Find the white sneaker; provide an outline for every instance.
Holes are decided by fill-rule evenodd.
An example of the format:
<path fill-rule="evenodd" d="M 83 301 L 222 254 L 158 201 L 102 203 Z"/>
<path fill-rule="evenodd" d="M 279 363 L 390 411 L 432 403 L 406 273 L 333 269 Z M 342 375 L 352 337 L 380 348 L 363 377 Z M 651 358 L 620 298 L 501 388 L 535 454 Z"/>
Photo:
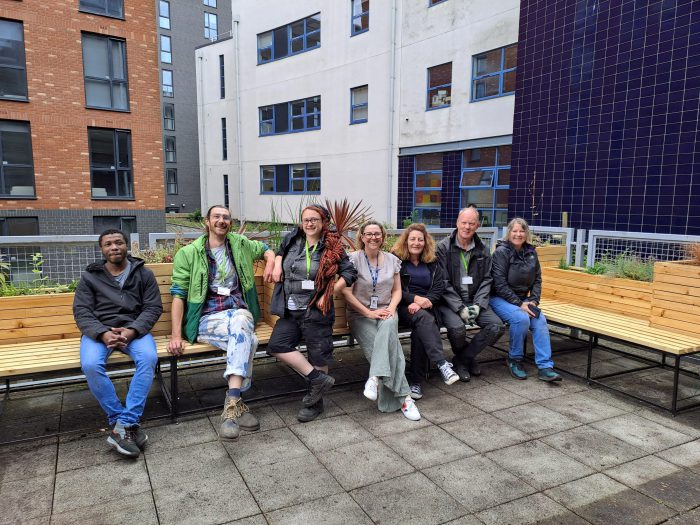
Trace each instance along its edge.
<path fill-rule="evenodd" d="M 366 398 L 372 401 L 376 401 L 378 397 L 378 379 L 376 376 L 372 376 L 367 380 L 365 384 L 363 393 Z"/>
<path fill-rule="evenodd" d="M 443 380 L 446 385 L 451 385 L 459 380 L 458 374 L 453 371 L 453 367 L 452 363 L 446 361 L 438 367 L 441 374 Z"/>
<path fill-rule="evenodd" d="M 401 410 L 404 416 L 408 419 L 413 421 L 417 421 L 421 419 L 421 416 L 415 403 L 413 399 L 409 396 L 407 396 L 404 401 Z"/>

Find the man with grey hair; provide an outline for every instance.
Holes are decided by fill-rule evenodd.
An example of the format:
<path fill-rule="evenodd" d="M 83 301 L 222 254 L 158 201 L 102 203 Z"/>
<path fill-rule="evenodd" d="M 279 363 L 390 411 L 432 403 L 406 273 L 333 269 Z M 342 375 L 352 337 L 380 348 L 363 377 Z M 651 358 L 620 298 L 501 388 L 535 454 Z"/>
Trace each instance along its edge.
<path fill-rule="evenodd" d="M 461 381 L 469 381 L 471 375 L 478 376 L 482 373 L 475 357 L 486 347 L 495 343 L 503 333 L 505 328 L 503 322 L 489 307 L 489 301 L 492 282 L 491 273 L 492 261 L 490 252 L 476 233 L 480 225 L 480 215 L 477 209 L 470 205 L 459 212 L 456 224 L 456 228 L 450 236 L 440 241 L 437 246 L 437 256 L 445 277 L 445 291 L 438 308 L 442 322 L 447 329 L 448 338 L 454 353 L 453 366 Z M 468 344 L 466 337 L 466 324 L 475 324 L 482 328 Z"/>

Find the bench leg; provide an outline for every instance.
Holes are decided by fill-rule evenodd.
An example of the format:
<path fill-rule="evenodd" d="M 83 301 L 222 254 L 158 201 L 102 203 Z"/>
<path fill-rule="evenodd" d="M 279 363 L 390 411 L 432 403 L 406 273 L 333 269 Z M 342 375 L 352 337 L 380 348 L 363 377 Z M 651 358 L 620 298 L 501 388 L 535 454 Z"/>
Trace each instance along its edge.
<path fill-rule="evenodd" d="M 671 411 L 674 416 L 677 414 L 677 403 L 679 382 L 680 362 L 680 355 L 676 355 L 675 358 L 674 368 L 673 391 L 672 404 Z"/>
<path fill-rule="evenodd" d="M 588 351 L 587 360 L 587 364 L 586 379 L 589 385 L 591 384 L 592 362 L 592 356 L 594 345 L 594 335 L 589 333 Z"/>
<path fill-rule="evenodd" d="M 179 395 L 178 388 L 177 365 L 177 357 L 173 355 L 170 359 L 170 377 L 171 383 L 170 387 L 171 403 L 171 419 L 176 419 L 179 414 L 179 406 L 178 401 Z"/>
<path fill-rule="evenodd" d="M 9 399 L 10 391 L 10 379 L 8 378 L 6 379 L 5 380 L 5 393 L 3 397 L 2 403 L 0 403 L 0 415 L 2 415 L 2 413 L 4 406 L 5 402 Z"/>

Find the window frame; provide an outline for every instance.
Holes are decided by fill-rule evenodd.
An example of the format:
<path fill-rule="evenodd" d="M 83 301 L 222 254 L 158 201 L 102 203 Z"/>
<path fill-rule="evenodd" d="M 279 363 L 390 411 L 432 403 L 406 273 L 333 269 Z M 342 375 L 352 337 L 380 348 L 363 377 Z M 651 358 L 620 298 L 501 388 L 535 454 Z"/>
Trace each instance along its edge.
<path fill-rule="evenodd" d="M 178 176 L 176 167 L 169 167 L 165 169 L 166 195 L 178 195 Z M 172 173 L 174 176 L 172 182 L 170 176 Z M 171 187 L 174 187 L 174 191 L 171 191 Z"/>
<path fill-rule="evenodd" d="M 369 95 L 368 84 L 364 84 L 366 85 L 357 86 L 350 89 L 350 125 L 360 124 L 368 122 L 369 112 Z M 353 100 L 356 91 L 363 88 L 367 88 L 367 102 L 358 104 L 355 104 Z M 355 120 L 354 115 L 355 110 L 363 107 L 367 109 L 367 117 L 363 119 L 361 118 Z"/>
<path fill-rule="evenodd" d="M 308 16 L 260 33 L 256 34 L 257 61 L 257 65 L 260 65 L 276 61 L 316 49 L 321 47 L 321 22 L 320 11 Z M 275 55 L 275 33 L 284 28 L 286 29 L 286 44 L 287 54 L 277 57 Z M 292 25 L 304 21 L 304 31 L 302 35 L 296 37 L 292 37 Z M 271 41 L 270 45 L 263 48 L 260 47 L 260 37 L 269 33 L 271 36 Z M 308 31 L 308 20 L 315 17 L 318 17 L 319 29 Z M 308 46 L 308 38 L 313 35 L 318 35 L 318 40 L 317 44 L 311 47 Z M 302 40 L 302 49 L 298 51 L 293 51 L 292 42 Z M 266 60 L 261 60 L 261 51 L 270 49 L 270 59 Z"/>
<path fill-rule="evenodd" d="M 170 36 L 163 34 L 159 35 L 160 59 L 161 63 L 168 64 L 172 64 L 172 40 Z M 169 50 L 167 51 L 164 50 L 163 45 L 164 39 L 167 40 Z M 164 53 L 169 56 L 169 60 L 164 60 Z"/>
<path fill-rule="evenodd" d="M 131 233 L 137 233 L 137 217 L 134 215 L 93 215 L 93 231 L 95 231 L 95 235 L 99 235 L 103 232 L 97 232 L 95 221 L 97 219 L 117 219 L 119 222 L 117 230 L 118 229 L 124 233 L 128 244 L 130 241 L 130 237 Z M 124 221 L 133 222 L 133 229 L 124 227 Z"/>
<path fill-rule="evenodd" d="M 204 38 L 205 38 L 211 41 L 218 41 L 218 15 L 215 13 L 211 13 L 204 10 Z M 212 17 L 213 17 L 215 23 L 213 28 L 214 34 L 212 37 L 212 29 L 211 25 L 206 25 L 211 23 Z"/>
<path fill-rule="evenodd" d="M 350 0 L 351 6 L 351 10 L 350 12 L 351 16 L 350 23 L 351 25 L 350 36 L 353 37 L 369 31 L 370 25 L 370 20 L 369 1 L 371 0 L 365 0 L 368 2 L 367 11 L 363 11 L 358 14 L 354 14 L 355 5 L 359 4 L 361 10 L 363 0 Z M 360 19 L 365 16 L 367 17 L 367 27 L 356 31 L 355 28 L 355 20 Z"/>
<path fill-rule="evenodd" d="M 423 222 L 427 228 L 436 228 L 440 227 L 442 203 L 443 179 L 443 173 L 442 166 L 440 170 L 417 170 L 418 156 L 414 156 L 413 162 L 414 162 L 413 168 L 412 195 L 413 199 L 412 208 L 414 214 L 415 212 L 419 222 Z M 416 191 L 440 191 L 440 202 L 438 206 L 418 206 L 416 203 Z M 417 186 L 417 178 L 422 175 L 440 175 L 440 187 L 433 187 Z M 424 219 L 422 212 L 424 210 L 438 210 L 438 225 L 431 224 Z"/>
<path fill-rule="evenodd" d="M 217 8 L 217 0 L 203 0 L 203 5 L 204 5 L 208 7 Z"/>
<path fill-rule="evenodd" d="M 163 129 L 167 131 L 176 131 L 175 124 L 175 105 L 171 103 L 163 103 Z M 173 116 L 169 117 L 166 114 L 166 107 L 172 110 L 171 115 Z M 167 126 L 170 121 L 172 127 Z"/>
<path fill-rule="evenodd" d="M 470 102 L 475 102 L 508 96 L 515 94 L 515 91 L 503 92 L 505 73 L 517 72 L 517 53 L 516 56 L 516 67 L 505 69 L 505 54 L 506 49 L 515 46 L 517 51 L 518 42 L 480 53 L 472 56 L 472 74 L 471 85 Z M 476 76 L 476 63 L 479 57 L 486 55 L 499 49 L 501 53 L 500 67 L 497 72 Z M 488 78 L 495 77 L 499 76 L 499 85 L 498 94 L 481 97 L 476 98 L 476 82 Z"/>
<path fill-rule="evenodd" d="M 488 215 L 490 224 L 483 223 L 484 226 L 494 226 L 496 213 L 502 211 L 508 212 L 508 207 L 500 208 L 497 205 L 497 192 L 500 190 L 510 190 L 510 184 L 504 185 L 499 183 L 499 176 L 501 171 L 510 170 L 512 164 L 501 164 L 501 148 L 506 147 L 512 147 L 512 143 L 495 146 L 489 146 L 482 148 L 472 148 L 461 151 L 460 160 L 460 178 L 457 187 L 459 194 L 460 209 L 471 203 L 463 202 L 463 191 L 478 190 L 491 190 L 492 194 L 491 203 L 490 207 L 478 207 L 482 218 Z M 485 149 L 489 147 L 496 147 L 496 157 L 493 165 L 464 168 L 464 155 L 466 151 L 470 151 L 474 149 Z M 485 172 L 486 171 L 492 171 L 491 185 L 462 185 L 463 178 L 465 173 Z M 497 227 L 505 226 L 507 224 L 502 224 Z"/>
<path fill-rule="evenodd" d="M 31 123 L 27 121 L 4 119 L 0 119 L 0 126 L 5 122 L 11 123 L 18 125 L 24 126 L 26 131 L 29 150 L 29 156 L 31 160 L 31 164 L 17 163 L 11 164 L 4 160 L 2 140 L 2 134 L 0 129 L 0 199 L 25 200 L 34 200 L 37 198 L 36 193 L 36 176 L 33 163 L 33 148 L 31 132 Z M 18 194 L 12 195 L 11 191 L 6 193 L 3 191 L 5 188 L 5 170 L 9 168 L 31 168 L 31 179 L 32 195 L 24 195 Z"/>
<path fill-rule="evenodd" d="M 426 74 L 426 111 L 446 108 L 451 106 L 452 88 L 452 78 L 453 74 L 452 67 L 452 61 L 427 67 Z M 449 64 L 450 66 L 450 84 L 443 84 L 431 87 L 430 82 L 432 69 L 443 66 Z M 431 92 L 445 87 L 449 88 L 449 95 L 450 100 L 445 104 L 435 106 L 431 106 Z"/>
<path fill-rule="evenodd" d="M 108 0 L 102 0 L 105 6 L 104 11 L 100 11 L 95 9 L 91 9 L 82 5 L 82 1 L 79 1 L 78 11 L 80 12 L 92 14 L 120 20 L 125 20 L 124 11 L 124 0 L 119 0 L 121 4 L 121 15 L 108 14 Z"/>
<path fill-rule="evenodd" d="M 220 99 L 225 99 L 225 62 L 224 55 L 220 53 L 219 58 L 219 64 L 220 86 Z"/>
<path fill-rule="evenodd" d="M 164 135 L 163 145 L 164 153 L 164 162 L 170 164 L 177 163 L 177 158 L 176 135 Z M 172 144 L 172 148 L 168 149 L 170 144 Z M 170 156 L 173 160 L 167 160 Z"/>
<path fill-rule="evenodd" d="M 114 128 L 94 127 L 90 126 L 88 128 L 88 151 L 90 172 L 91 190 L 91 200 L 135 200 L 133 169 L 133 150 L 131 138 L 131 130 L 119 128 Z M 93 166 L 93 155 L 90 146 L 90 134 L 91 130 L 112 131 L 112 143 L 115 162 L 115 167 L 110 169 L 104 168 L 97 168 Z M 94 171 L 114 172 L 115 182 L 115 187 L 119 188 L 119 178 L 120 172 L 127 172 L 129 180 L 129 190 L 128 195 L 106 196 L 95 196 L 93 192 L 95 188 L 94 181 Z M 128 168 L 119 168 L 119 160 L 118 133 L 125 133 L 128 137 L 127 145 L 128 149 L 129 164 Z"/>
<path fill-rule="evenodd" d="M 18 24 L 21 35 L 21 56 L 17 57 L 17 62 L 23 64 L 23 66 L 15 65 L 4 65 L 0 66 L 2 69 L 19 71 L 23 72 L 24 95 L 4 95 L 0 94 L 0 100 L 27 102 L 29 101 L 28 92 L 28 86 L 26 64 L 26 49 L 24 35 L 24 25 L 23 21 L 4 18 L 0 18 L 0 22 Z"/>
<path fill-rule="evenodd" d="M 162 29 L 171 30 L 171 15 L 170 4 L 169 0 L 159 0 L 158 15 L 158 27 Z M 167 14 L 163 16 L 163 7 L 166 6 Z M 164 21 L 167 21 L 167 25 L 164 25 Z"/>
<path fill-rule="evenodd" d="M 227 121 L 226 117 L 221 117 L 221 125 L 222 147 L 222 160 L 227 160 Z"/>
<path fill-rule="evenodd" d="M 229 181 L 228 174 L 223 174 L 223 183 L 224 201 L 224 205 L 226 209 L 229 209 L 230 205 L 229 192 Z"/>
<path fill-rule="evenodd" d="M 319 195 L 321 192 L 321 161 L 316 162 L 296 163 L 274 165 L 260 165 L 259 169 L 260 177 L 260 195 Z M 277 166 L 284 166 L 287 165 L 288 175 L 288 183 L 289 191 L 285 192 L 281 192 L 276 191 L 276 178 Z M 293 191 L 293 181 L 298 179 L 293 179 L 294 167 L 304 165 L 304 191 Z M 265 191 L 263 185 L 265 181 L 264 176 L 264 169 L 273 168 L 272 187 L 272 191 Z M 318 171 L 319 175 L 316 177 L 308 177 L 309 165 L 318 165 Z M 312 191 L 308 190 L 309 181 L 318 181 L 319 189 Z"/>
<path fill-rule="evenodd" d="M 129 81 L 127 51 L 127 43 L 125 39 L 115 37 L 108 35 L 104 35 L 86 32 L 81 32 L 81 39 L 85 103 L 85 108 L 126 113 L 130 112 Z M 109 78 L 88 76 L 86 72 L 85 49 L 85 38 L 91 39 L 101 39 L 107 41 L 107 60 L 109 71 Z M 109 85 L 111 107 L 97 106 L 88 104 L 88 96 L 87 81 L 106 83 Z M 121 44 L 122 48 L 124 79 L 114 79 L 112 42 L 117 42 Z M 124 86 L 126 95 L 126 109 L 114 108 L 114 89 L 115 84 Z"/>
<path fill-rule="evenodd" d="M 289 134 L 290 133 L 298 133 L 317 130 L 321 129 L 321 118 L 322 113 L 321 106 L 321 95 L 316 95 L 310 97 L 258 107 L 259 125 L 259 137 Z M 277 120 L 275 107 L 280 104 L 287 104 L 287 131 L 275 132 Z M 293 115 L 292 110 L 293 104 L 297 104 L 301 102 L 304 102 L 303 111 L 300 115 Z M 317 110 L 309 112 L 308 109 L 309 101 L 318 97 Z M 317 117 L 318 121 L 318 126 L 307 127 L 309 117 Z M 294 120 L 301 120 L 305 126 L 300 129 L 293 129 L 293 124 Z M 267 119 L 263 120 L 263 111 L 271 108 L 272 114 L 272 119 Z M 271 124 L 271 133 L 263 133 L 263 124 Z"/>
<path fill-rule="evenodd" d="M 40 235 L 39 224 L 39 220 L 38 216 L 6 216 L 4 217 L 0 217 L 0 237 L 16 236 L 9 232 L 9 224 L 18 220 L 32 220 L 34 224 L 36 224 L 36 235 Z M 17 262 L 15 261 L 9 261 L 12 262 Z"/>
<path fill-rule="evenodd" d="M 162 69 L 161 72 L 161 92 L 163 97 L 168 98 L 174 98 L 174 74 L 172 70 Z M 169 73 L 171 82 L 168 86 L 171 88 L 169 94 L 166 94 L 166 90 L 164 89 L 166 85 L 165 80 L 166 73 Z"/>

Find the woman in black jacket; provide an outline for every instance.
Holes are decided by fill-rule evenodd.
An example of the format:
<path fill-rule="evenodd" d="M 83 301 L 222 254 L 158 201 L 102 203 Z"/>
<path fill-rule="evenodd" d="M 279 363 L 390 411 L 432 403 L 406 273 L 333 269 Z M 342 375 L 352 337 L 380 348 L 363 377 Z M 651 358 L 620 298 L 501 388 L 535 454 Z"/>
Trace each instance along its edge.
<path fill-rule="evenodd" d="M 444 279 L 436 258 L 434 241 L 423 223 L 409 225 L 401 235 L 391 250 L 402 262 L 400 274 L 402 287 L 402 298 L 398 308 L 399 319 L 401 323 L 410 327 L 412 331 L 411 338 L 410 382 L 411 398 L 420 399 L 423 395 L 421 383 L 426 374 L 426 355 L 431 363 L 437 365 L 445 384 L 450 385 L 460 379 L 452 369 L 452 365 L 444 357 L 437 312 L 433 306 L 440 298 L 444 291 Z"/>
<path fill-rule="evenodd" d="M 503 240 L 499 242 L 493 255 L 492 270 L 493 282 L 490 306 L 501 319 L 509 324 L 509 355 L 507 363 L 512 376 L 518 379 L 527 379 L 527 375 L 522 366 L 524 354 L 524 342 L 529 328 L 532 330 L 536 364 L 538 369 L 538 378 L 544 381 L 561 381 L 561 376 L 553 371 L 553 365 L 549 332 L 545 316 L 540 311 L 538 306 L 541 293 L 541 269 L 535 248 L 530 243 L 530 233 L 528 223 L 523 218 L 514 218 L 508 225 Z"/>

